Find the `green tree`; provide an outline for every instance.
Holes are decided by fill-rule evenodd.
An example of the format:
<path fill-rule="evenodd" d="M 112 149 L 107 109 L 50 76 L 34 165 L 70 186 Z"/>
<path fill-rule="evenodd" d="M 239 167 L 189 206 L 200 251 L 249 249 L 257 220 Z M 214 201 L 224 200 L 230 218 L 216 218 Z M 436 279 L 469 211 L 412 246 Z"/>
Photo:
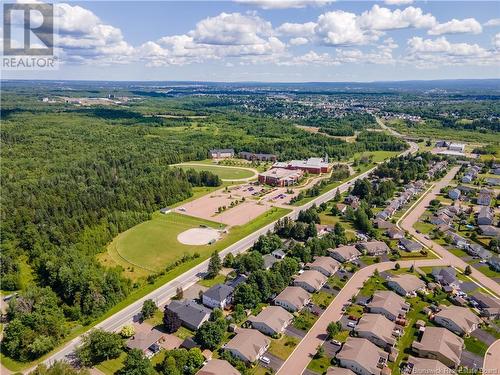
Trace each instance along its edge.
<path fill-rule="evenodd" d="M 399 263 L 396 263 L 394 268 L 396 269 L 394 270 L 399 270 L 401 267 Z"/>
<path fill-rule="evenodd" d="M 167 333 L 174 333 L 180 328 L 182 323 L 177 313 L 174 312 L 165 307 L 163 319 L 163 324 L 165 329 Z"/>
<path fill-rule="evenodd" d="M 328 340 L 332 340 L 337 333 L 342 329 L 341 323 L 339 322 L 330 322 L 327 327 L 328 339 Z"/>
<path fill-rule="evenodd" d="M 211 256 L 208 267 L 207 278 L 212 278 L 216 277 L 222 268 L 222 263 L 219 255 L 217 251 L 214 251 Z"/>
<path fill-rule="evenodd" d="M 150 299 L 148 299 L 144 301 L 141 311 L 142 317 L 145 320 L 151 318 L 155 313 L 158 309 L 158 308 L 154 301 Z"/>
<path fill-rule="evenodd" d="M 123 342 L 120 335 L 99 329 L 96 329 L 83 336 L 81 346 L 76 350 L 76 354 L 83 366 L 91 367 L 106 360 L 116 358 L 121 354 L 123 346 Z"/>
<path fill-rule="evenodd" d="M 197 343 L 201 345 L 202 348 L 206 348 L 212 350 L 216 349 L 220 344 L 224 338 L 224 334 L 227 328 L 226 323 L 224 319 L 220 320 L 214 321 L 207 321 L 203 323 L 201 327 L 197 330 L 194 338 Z"/>
<path fill-rule="evenodd" d="M 260 301 L 260 296 L 259 291 L 255 290 L 255 287 L 245 283 L 237 286 L 234 295 L 234 304 L 241 304 L 245 308 L 255 308 Z"/>
<path fill-rule="evenodd" d="M 89 369 L 77 369 L 72 366 L 68 363 L 63 361 L 57 361 L 53 363 L 48 367 L 44 364 L 39 365 L 29 374 L 36 375 L 90 375 Z"/>
<path fill-rule="evenodd" d="M 141 350 L 137 349 L 133 349 L 128 352 L 126 359 L 125 358 L 123 367 L 116 373 L 119 375 L 151 375 L 155 374 L 154 368 L 149 360 L 143 354 Z"/>
<path fill-rule="evenodd" d="M 471 265 L 467 265 L 464 271 L 464 274 L 467 275 L 471 275 L 472 271 L 471 267 L 469 266 Z"/>

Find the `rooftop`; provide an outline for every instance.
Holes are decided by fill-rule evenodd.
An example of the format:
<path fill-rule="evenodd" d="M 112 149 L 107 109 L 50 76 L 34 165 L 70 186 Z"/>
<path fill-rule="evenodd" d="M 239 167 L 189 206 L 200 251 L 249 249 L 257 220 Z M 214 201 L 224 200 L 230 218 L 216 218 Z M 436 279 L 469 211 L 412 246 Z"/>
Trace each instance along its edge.
<path fill-rule="evenodd" d="M 438 313 L 434 316 L 437 317 L 444 318 L 452 321 L 465 332 L 470 331 L 473 326 L 480 323 L 482 320 L 469 309 L 464 307 L 455 306 L 451 305 L 443 309 Z"/>
<path fill-rule="evenodd" d="M 251 317 L 248 319 L 252 322 L 257 322 L 262 323 L 266 325 L 276 332 L 280 332 L 282 330 L 286 323 L 290 321 L 294 316 L 281 307 L 277 306 L 268 306 L 261 311 L 256 317 Z"/>
<path fill-rule="evenodd" d="M 256 361 L 259 353 L 262 348 L 270 344 L 271 340 L 257 330 L 251 329 L 239 329 L 237 334 L 225 345 L 225 349 L 238 351 L 240 353 L 250 362 Z"/>
<path fill-rule="evenodd" d="M 378 367 L 381 357 L 387 359 L 388 354 L 386 353 L 368 340 L 363 338 L 359 338 L 349 337 L 343 346 L 340 352 L 337 353 L 336 357 L 340 360 L 354 361 L 366 369 L 372 374 L 380 374 L 382 369 Z"/>
<path fill-rule="evenodd" d="M 445 328 L 435 327 L 426 327 L 423 336 L 419 342 L 415 341 L 412 345 L 414 348 L 442 354 L 445 357 L 456 363 L 460 363 L 460 359 L 464 342 L 461 338 Z"/>

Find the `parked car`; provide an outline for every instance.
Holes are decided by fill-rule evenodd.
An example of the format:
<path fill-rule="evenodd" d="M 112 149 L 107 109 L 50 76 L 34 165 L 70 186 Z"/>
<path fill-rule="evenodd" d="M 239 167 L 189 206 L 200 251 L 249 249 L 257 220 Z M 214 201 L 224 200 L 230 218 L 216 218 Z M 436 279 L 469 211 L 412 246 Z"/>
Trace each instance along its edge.
<path fill-rule="evenodd" d="M 347 326 L 351 328 L 355 328 L 356 326 L 356 322 L 350 321 L 348 321 L 347 324 Z"/>
<path fill-rule="evenodd" d="M 334 345 L 338 346 L 342 346 L 342 343 L 340 341 L 336 340 L 331 340 L 331 343 Z"/>
<path fill-rule="evenodd" d="M 267 357 L 264 356 L 260 358 L 260 361 L 265 364 L 269 365 L 270 363 L 270 359 Z"/>

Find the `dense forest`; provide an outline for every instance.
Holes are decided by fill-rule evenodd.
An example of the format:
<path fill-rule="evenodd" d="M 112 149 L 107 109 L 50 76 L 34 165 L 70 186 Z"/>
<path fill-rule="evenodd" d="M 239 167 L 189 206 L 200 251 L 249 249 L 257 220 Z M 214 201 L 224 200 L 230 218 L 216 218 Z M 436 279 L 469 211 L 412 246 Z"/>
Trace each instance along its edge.
<path fill-rule="evenodd" d="M 16 359 L 25 361 L 37 358 L 55 347 L 68 332 L 66 322 L 73 321 L 87 323 L 104 313 L 138 286 L 123 278 L 120 269 L 105 269 L 94 258 L 116 234 L 150 218 L 153 211 L 192 196 L 193 185 L 217 186 L 221 183 L 217 176 L 168 166 L 183 161 L 205 159 L 209 148 L 230 147 L 239 150 L 276 153 L 283 160 L 328 154 L 332 159 L 343 160 L 358 152 L 376 150 L 403 150 L 406 146 L 403 142 L 383 133 L 362 131 L 354 144 L 297 129 L 287 121 L 252 116 L 214 105 L 214 100 L 196 99 L 147 98 L 127 107 L 79 107 L 65 103 L 42 103 L 39 96 L 5 92 L 2 99 L 2 202 L 1 277 L 3 290 L 22 289 L 9 310 L 10 323 L 5 331 L 3 352 Z M 33 285 L 24 285 L 21 273 L 21 258 L 26 259 L 26 265 L 33 273 Z M 152 113 L 158 113 L 160 107 L 163 113 L 181 113 L 181 118 L 148 117 Z M 196 108 L 195 113 L 189 113 L 186 108 Z M 203 119 L 194 119 L 193 115 L 204 115 Z"/>

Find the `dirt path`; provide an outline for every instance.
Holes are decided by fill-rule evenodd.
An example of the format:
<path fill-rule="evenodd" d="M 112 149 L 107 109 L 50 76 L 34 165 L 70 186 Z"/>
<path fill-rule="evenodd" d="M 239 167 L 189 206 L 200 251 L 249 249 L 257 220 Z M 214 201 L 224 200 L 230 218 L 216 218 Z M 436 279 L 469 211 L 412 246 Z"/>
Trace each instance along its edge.
<path fill-rule="evenodd" d="M 327 327 L 330 322 L 340 320 L 343 314 L 342 309 L 343 305 L 349 302 L 352 296 L 357 294 L 362 287 L 365 281 L 373 274 L 376 268 L 380 272 L 393 269 L 396 262 L 385 262 L 374 264 L 361 269 L 355 273 L 342 289 L 332 302 L 297 346 L 292 353 L 277 372 L 279 375 L 302 374 L 316 352 L 318 345 L 322 345 L 326 339 L 327 335 Z M 402 268 L 407 268 L 413 265 L 417 267 L 436 266 L 445 265 L 446 261 L 439 259 L 430 259 L 428 260 L 404 261 L 398 261 Z"/>
<path fill-rule="evenodd" d="M 424 213 L 429 204 L 439 193 L 443 187 L 448 186 L 458 171 L 460 167 L 456 166 L 451 169 L 440 181 L 436 183 L 429 193 L 422 198 L 398 224 L 403 229 L 407 231 L 425 246 L 437 253 L 451 266 L 464 270 L 468 264 L 464 261 L 451 253 L 441 245 L 433 241 L 426 235 L 417 232 L 413 226 Z M 471 266 L 472 273 L 471 277 L 488 289 L 494 292 L 495 294 L 500 295 L 500 285 L 496 282 Z"/>

